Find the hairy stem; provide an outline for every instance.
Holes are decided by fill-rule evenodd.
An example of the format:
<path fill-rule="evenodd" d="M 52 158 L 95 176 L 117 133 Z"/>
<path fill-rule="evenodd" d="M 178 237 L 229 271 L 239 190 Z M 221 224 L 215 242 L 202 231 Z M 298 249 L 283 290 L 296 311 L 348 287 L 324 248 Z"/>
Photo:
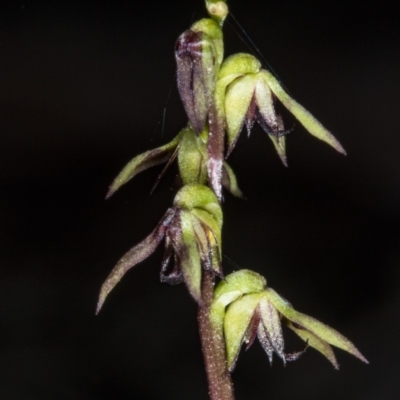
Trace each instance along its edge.
<path fill-rule="evenodd" d="M 217 332 L 212 327 L 210 319 L 210 305 L 213 298 L 214 277 L 206 271 L 203 275 L 202 290 L 203 299 L 205 303 L 203 307 L 199 307 L 198 317 L 199 329 L 207 377 L 209 389 L 210 400 L 234 400 L 234 395 L 233 386 L 229 371 L 227 369 L 224 338 Z"/>

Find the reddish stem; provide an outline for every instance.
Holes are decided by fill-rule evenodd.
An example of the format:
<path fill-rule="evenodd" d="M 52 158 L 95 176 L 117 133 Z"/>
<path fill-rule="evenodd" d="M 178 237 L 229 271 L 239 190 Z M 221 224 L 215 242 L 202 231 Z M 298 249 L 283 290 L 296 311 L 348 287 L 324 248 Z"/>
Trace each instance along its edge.
<path fill-rule="evenodd" d="M 209 389 L 210 400 L 234 400 L 234 395 L 233 386 L 229 371 L 227 370 L 226 363 L 225 346 L 224 339 L 219 333 L 214 331 L 211 324 L 209 316 L 209 309 L 213 298 L 214 278 L 211 274 L 205 272 L 203 278 L 202 294 L 205 305 L 199 308 L 198 317 L 199 329 L 207 377 Z"/>

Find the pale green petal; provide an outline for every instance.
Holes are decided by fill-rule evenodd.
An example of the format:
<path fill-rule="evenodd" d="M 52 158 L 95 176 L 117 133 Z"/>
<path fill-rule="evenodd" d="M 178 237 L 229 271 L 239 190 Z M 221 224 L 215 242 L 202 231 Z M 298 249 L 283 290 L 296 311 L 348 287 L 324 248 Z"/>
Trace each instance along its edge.
<path fill-rule="evenodd" d="M 189 211 L 181 210 L 180 213 L 182 237 L 182 247 L 179 254 L 183 277 L 190 293 L 199 304 L 202 304 L 201 287 L 201 282 L 202 274 L 200 256 L 195 233 L 193 228 L 191 215 Z"/>
<path fill-rule="evenodd" d="M 215 117 L 216 119 L 225 121 L 225 95 L 227 86 L 237 78 L 246 74 L 256 73 L 260 70 L 261 66 L 260 62 L 253 56 L 245 53 L 239 53 L 226 58 L 222 64 L 218 77 L 216 87 L 214 94 Z"/>
<path fill-rule="evenodd" d="M 346 153 L 342 146 L 334 136 L 314 117 L 302 106 L 290 96 L 286 92 L 282 87 L 278 80 L 267 70 L 262 70 L 261 74 L 272 91 L 281 102 L 295 117 L 305 128 L 309 133 L 333 147 L 339 152 L 345 155 Z"/>
<path fill-rule="evenodd" d="M 257 78 L 256 74 L 248 74 L 235 80 L 228 86 L 225 98 L 225 108 L 227 128 L 228 148 L 227 154 L 230 153 L 235 145 L 244 123 L 245 117 L 254 94 Z"/>
<path fill-rule="evenodd" d="M 286 320 L 286 326 L 287 326 L 296 333 L 299 337 L 325 356 L 333 365 L 335 369 L 339 368 L 336 358 L 333 351 L 331 347 L 328 343 L 304 328 L 299 328 L 293 325 L 292 321 Z"/>
<path fill-rule="evenodd" d="M 263 295 L 258 293 L 256 294 L 248 294 L 230 304 L 226 311 L 224 323 L 224 329 L 226 348 L 228 369 L 232 371 L 236 362 L 240 348 L 244 340 L 244 337 L 250 322 L 262 296 Z"/>
<path fill-rule="evenodd" d="M 220 333 L 223 328 L 223 323 L 225 315 L 225 308 L 231 303 L 243 295 L 240 291 L 232 291 L 221 295 L 218 299 L 214 299 L 211 305 L 210 312 L 210 320 L 213 325 Z"/>
<path fill-rule="evenodd" d="M 368 362 L 355 346 L 348 339 L 332 328 L 311 317 L 296 311 L 288 302 L 281 297 L 271 288 L 266 289 L 267 296 L 281 314 L 291 321 L 305 328 L 323 340 L 334 346 L 350 353 L 364 362 L 368 363 Z"/>

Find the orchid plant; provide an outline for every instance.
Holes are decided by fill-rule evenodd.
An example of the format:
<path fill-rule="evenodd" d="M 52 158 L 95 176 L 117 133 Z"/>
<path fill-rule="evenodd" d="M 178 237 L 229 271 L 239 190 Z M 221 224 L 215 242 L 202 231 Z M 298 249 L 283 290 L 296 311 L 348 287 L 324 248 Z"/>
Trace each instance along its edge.
<path fill-rule="evenodd" d="M 288 94 L 272 73 L 263 67 L 258 59 L 250 54 L 240 53 L 224 58 L 223 23 L 229 12 L 226 1 L 205 0 L 209 17 L 196 22 L 178 38 L 175 50 L 177 69 L 177 86 L 188 120 L 187 124 L 171 142 L 135 157 L 126 165 L 111 185 L 107 197 L 111 196 L 122 186 L 139 173 L 151 167 L 165 163 L 167 167 L 176 160 L 182 185 L 173 202 L 153 231 L 141 242 L 128 251 L 116 265 L 102 286 L 97 307 L 98 314 L 108 295 L 128 270 L 150 256 L 161 242 L 165 241 L 165 251 L 161 263 L 160 281 L 172 284 L 185 283 L 190 294 L 199 307 L 198 321 L 211 400 L 233 400 L 234 395 L 231 373 L 235 367 L 242 344 L 246 343 L 248 349 L 257 337 L 271 362 L 275 353 L 284 363 L 297 360 L 310 346 L 320 352 L 338 369 L 338 365 L 331 346 L 345 350 L 367 364 L 366 359 L 350 341 L 332 328 L 294 309 L 289 302 L 275 292 L 258 273 L 248 270 L 240 270 L 224 277 L 222 262 L 223 187 L 238 198 L 243 197 L 234 172 L 225 160 L 231 153 L 244 126 L 249 134 L 255 122 L 259 124 L 271 140 L 282 162 L 286 165 L 286 135 L 292 130 L 285 130 L 283 121 L 275 106 L 278 100 L 310 134 L 325 142 L 344 155 L 345 150 L 334 136 L 304 108 Z M 302 350 L 289 354 L 285 353 L 282 326 L 286 326 L 297 334 L 306 344 Z M 216 279 L 221 280 L 215 287 Z"/>

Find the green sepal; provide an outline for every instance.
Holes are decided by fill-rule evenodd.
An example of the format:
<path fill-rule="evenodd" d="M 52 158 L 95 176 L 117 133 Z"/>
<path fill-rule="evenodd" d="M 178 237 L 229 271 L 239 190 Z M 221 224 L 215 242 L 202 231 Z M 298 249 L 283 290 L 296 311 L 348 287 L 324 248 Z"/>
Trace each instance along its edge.
<path fill-rule="evenodd" d="M 210 311 L 210 319 L 217 332 L 223 332 L 223 328 L 225 315 L 225 310 L 228 305 L 240 297 L 249 293 L 260 293 L 265 289 L 266 281 L 264 277 L 250 270 L 240 270 L 230 274 L 215 287 L 214 292 L 214 297 Z"/>
<path fill-rule="evenodd" d="M 207 242 L 208 242 L 211 259 L 211 268 L 219 277 L 223 278 L 222 265 L 222 241 L 221 237 L 222 221 L 217 221 L 211 214 L 206 211 L 199 209 L 194 208 L 191 212 L 193 217 L 194 217 L 206 228 Z"/>
<path fill-rule="evenodd" d="M 249 54 L 245 53 L 237 53 L 226 58 L 222 64 L 221 69 L 218 76 L 218 80 L 220 80 L 231 75 L 237 74 L 242 75 L 252 73 L 256 73 L 260 71 L 261 67 L 261 63 L 253 56 Z"/>
<path fill-rule="evenodd" d="M 178 145 L 181 139 L 183 131 L 181 131 L 172 141 L 162 146 L 145 152 L 133 158 L 122 170 L 114 180 L 108 191 L 106 198 L 108 198 L 119 189 L 119 188 L 130 180 L 139 173 L 154 166 L 167 162 L 173 153 L 173 152 Z"/>
<path fill-rule="evenodd" d="M 220 224 L 222 224 L 223 217 L 222 210 L 220 206 L 217 198 L 214 192 L 208 187 L 203 185 L 197 184 L 193 184 L 189 185 L 186 185 L 182 188 L 179 191 L 176 195 L 174 201 L 174 206 L 176 206 L 189 211 L 195 208 L 201 209 L 206 211 L 210 213 L 216 220 Z"/>
<path fill-rule="evenodd" d="M 223 326 L 225 315 L 225 308 L 231 303 L 243 295 L 239 290 L 235 291 L 231 291 L 223 294 L 217 299 L 212 302 L 210 310 L 210 320 L 213 326 L 217 332 L 223 333 Z"/>
<path fill-rule="evenodd" d="M 195 32 L 201 32 L 207 35 L 209 39 L 212 43 L 214 47 L 216 57 L 215 64 L 218 71 L 223 59 L 224 52 L 223 39 L 223 33 L 220 25 L 215 21 L 211 19 L 205 18 L 196 22 L 189 28 Z"/>
<path fill-rule="evenodd" d="M 227 293 L 232 292 L 239 291 L 242 295 L 252 293 L 258 293 L 264 291 L 267 284 L 266 279 L 261 275 L 253 271 L 249 270 L 243 269 L 230 274 L 226 276 L 224 280 L 219 283 L 214 290 L 214 301 L 216 301 L 223 295 Z"/>
<path fill-rule="evenodd" d="M 294 116 L 305 128 L 310 134 L 325 142 L 342 154 L 346 154 L 345 150 L 336 138 L 314 117 L 302 106 L 290 96 L 283 88 L 277 79 L 273 75 L 272 73 L 266 70 L 262 70 L 261 73 L 266 83 L 275 95 L 280 101 Z"/>
<path fill-rule="evenodd" d="M 248 74 L 231 82 L 226 90 L 225 101 L 225 106 L 227 130 L 228 149 L 227 154 L 229 155 L 235 145 L 244 123 L 247 112 L 254 95 L 255 88 L 257 81 L 257 74 Z"/>
<path fill-rule="evenodd" d="M 186 285 L 190 293 L 198 304 L 202 305 L 203 303 L 201 292 L 201 281 L 202 275 L 201 260 L 199 250 L 195 233 L 192 222 L 192 217 L 190 211 L 182 210 L 180 212 L 180 223 L 182 235 L 181 238 L 181 250 L 179 255 L 180 257 L 182 273 Z"/>
<path fill-rule="evenodd" d="M 249 294 L 238 299 L 231 303 L 227 308 L 224 321 L 224 329 L 226 348 L 227 362 L 228 370 L 232 371 L 234 367 L 242 344 L 245 338 L 245 334 L 255 311 L 263 295 L 262 293 L 256 293 L 252 294 Z"/>
<path fill-rule="evenodd" d="M 221 246 L 221 235 L 222 221 L 215 219 L 215 217 L 207 211 L 197 208 L 195 208 L 191 210 L 191 214 L 197 218 L 200 221 L 209 228 L 216 240 L 218 245 Z"/>
<path fill-rule="evenodd" d="M 288 166 L 286 152 L 286 137 L 284 136 L 279 137 L 272 135 L 267 135 L 271 140 L 279 157 L 281 161 L 286 167 Z"/>
<path fill-rule="evenodd" d="M 321 339 L 308 330 L 304 328 L 295 326 L 291 321 L 285 319 L 285 325 L 292 330 L 304 341 L 308 343 L 308 345 L 312 347 L 318 351 L 322 354 L 331 362 L 335 369 L 340 369 L 331 346 L 325 341 Z"/>
<path fill-rule="evenodd" d="M 206 145 L 200 137 L 196 135 L 192 129 L 186 127 L 183 131 L 178 153 L 178 163 L 180 176 L 184 185 L 196 183 L 204 185 L 207 183 L 207 152 Z"/>
<path fill-rule="evenodd" d="M 245 53 L 239 53 L 226 58 L 222 64 L 218 77 L 214 94 L 214 103 L 217 120 L 223 120 L 220 123 L 221 127 L 225 127 L 225 105 L 226 87 L 236 79 L 246 74 L 255 74 L 260 70 L 261 66 L 260 62 L 255 57 Z"/>
<path fill-rule="evenodd" d="M 225 108 L 225 95 L 227 86 L 237 78 L 246 73 L 256 73 L 260 68 L 260 63 L 256 58 L 248 54 L 240 53 L 229 57 L 222 63 L 215 88 L 214 94 L 213 105 L 210 110 L 210 117 L 209 122 L 210 136 L 208 142 L 208 159 L 207 166 L 209 183 L 220 201 L 222 201 L 222 178 L 223 172 L 224 144 L 226 123 Z"/>
<path fill-rule="evenodd" d="M 237 179 L 234 172 L 227 162 L 224 162 L 223 165 L 222 185 L 226 189 L 233 195 L 236 197 L 240 198 L 244 198 L 243 194 L 238 185 L 237 180 Z"/>
<path fill-rule="evenodd" d="M 362 361 L 368 363 L 368 362 L 355 346 L 348 339 L 332 328 L 309 316 L 301 313 L 294 310 L 290 303 L 277 294 L 272 288 L 266 288 L 266 295 L 271 302 L 282 315 L 291 321 L 305 328 L 324 341 L 349 353 L 358 358 Z"/>
<path fill-rule="evenodd" d="M 161 220 L 151 234 L 147 236 L 144 240 L 129 250 L 118 262 L 102 285 L 96 310 L 96 314 L 100 311 L 108 295 L 122 278 L 127 271 L 145 259 L 153 253 L 163 238 L 171 222 L 176 216 L 176 210 L 169 208 Z"/>

